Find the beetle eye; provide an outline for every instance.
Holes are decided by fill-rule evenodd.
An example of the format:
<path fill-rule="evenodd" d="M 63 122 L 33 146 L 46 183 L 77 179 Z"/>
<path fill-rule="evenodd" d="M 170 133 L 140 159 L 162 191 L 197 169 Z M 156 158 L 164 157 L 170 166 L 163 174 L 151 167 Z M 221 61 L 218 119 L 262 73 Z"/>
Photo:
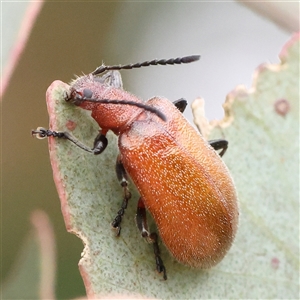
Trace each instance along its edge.
<path fill-rule="evenodd" d="M 93 92 L 89 89 L 84 89 L 83 92 L 83 99 L 88 99 L 92 98 Z"/>

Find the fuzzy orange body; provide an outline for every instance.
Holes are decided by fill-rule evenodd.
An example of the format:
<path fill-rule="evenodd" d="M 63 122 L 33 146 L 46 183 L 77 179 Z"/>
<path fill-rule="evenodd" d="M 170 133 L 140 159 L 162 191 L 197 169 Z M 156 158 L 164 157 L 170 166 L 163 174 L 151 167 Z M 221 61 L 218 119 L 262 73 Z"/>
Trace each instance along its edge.
<path fill-rule="evenodd" d="M 127 130 L 119 136 L 119 147 L 123 164 L 139 191 L 147 208 L 155 220 L 161 238 L 168 249 L 179 262 L 193 267 L 208 268 L 218 263 L 224 256 L 232 244 L 237 229 L 238 219 L 237 199 L 234 184 L 225 164 L 216 152 L 193 128 L 171 102 L 162 98 L 153 98 L 146 103 L 159 108 L 167 117 L 167 121 L 163 122 L 157 117 L 149 113 L 147 119 L 133 121 Z"/>
<path fill-rule="evenodd" d="M 236 233 L 238 222 L 238 209 L 236 191 L 231 177 L 227 168 L 218 154 L 189 123 L 172 103 L 166 99 L 156 97 L 149 100 L 144 104 L 155 107 L 165 115 L 167 120 L 163 121 L 155 115 L 140 108 L 125 105 L 121 106 L 91 103 L 84 104 L 79 106 L 92 111 L 92 115 L 104 132 L 112 129 L 119 137 L 119 147 L 121 160 L 126 170 L 140 193 L 146 207 L 153 217 L 157 225 L 161 239 L 172 254 L 179 262 L 193 267 L 208 268 L 218 263 L 225 255 L 232 243 Z M 84 79 L 84 84 L 77 83 L 73 86 L 79 91 L 85 88 L 94 91 L 93 96 L 98 99 L 124 99 L 141 102 L 137 97 L 120 89 L 104 85 L 99 90 L 99 84 L 92 77 Z"/>

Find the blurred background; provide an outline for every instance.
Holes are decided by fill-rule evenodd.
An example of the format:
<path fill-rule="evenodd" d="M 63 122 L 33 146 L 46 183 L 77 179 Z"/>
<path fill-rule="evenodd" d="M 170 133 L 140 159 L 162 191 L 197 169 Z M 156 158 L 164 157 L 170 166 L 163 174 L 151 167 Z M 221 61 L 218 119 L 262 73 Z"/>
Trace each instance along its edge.
<path fill-rule="evenodd" d="M 251 87 L 253 70 L 262 63 L 279 63 L 278 55 L 282 47 L 296 29 L 288 26 L 279 26 L 239 2 L 81 2 L 48 2 L 44 3 L 33 26 L 27 43 L 3 95 L 1 118 L 1 171 L 1 200 L 2 206 L 1 235 L 1 281 L 6 283 L 13 278 L 18 271 L 17 265 L 22 259 L 22 252 L 31 229 L 30 220 L 31 213 L 37 209 L 42 209 L 47 213 L 54 229 L 57 257 L 56 298 L 63 299 L 85 295 L 85 290 L 77 266 L 83 246 L 81 241 L 75 236 L 66 232 L 59 201 L 53 180 L 46 140 L 41 141 L 31 138 L 30 131 L 38 126 L 48 127 L 48 117 L 45 100 L 45 92 L 51 82 L 58 79 L 68 83 L 76 75 L 90 72 L 103 62 L 107 65 L 133 63 L 158 58 L 170 58 L 195 54 L 201 54 L 200 62 L 180 66 L 152 67 L 129 71 L 121 71 L 125 89 L 146 100 L 153 96 L 164 96 L 173 101 L 183 97 L 191 104 L 196 97 L 202 96 L 206 102 L 206 114 L 209 120 L 223 118 L 222 104 L 225 100 L 226 94 L 240 84 Z M 2 46 L 1 51 L 2 75 L 18 36 L 26 18 L 31 18 L 27 11 L 32 3 L 8 2 L 2 3 Z M 192 122 L 190 106 L 184 114 Z"/>

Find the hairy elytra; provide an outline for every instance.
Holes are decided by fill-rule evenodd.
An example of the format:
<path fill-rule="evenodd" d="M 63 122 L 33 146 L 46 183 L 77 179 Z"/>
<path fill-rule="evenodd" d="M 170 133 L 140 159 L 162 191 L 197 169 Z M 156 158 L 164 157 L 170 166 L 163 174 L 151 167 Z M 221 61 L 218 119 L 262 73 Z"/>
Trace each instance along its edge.
<path fill-rule="evenodd" d="M 119 147 L 123 163 L 125 168 L 140 192 L 146 207 L 152 215 L 157 225 L 161 239 L 175 258 L 182 263 L 193 267 L 208 268 L 218 263 L 229 249 L 236 233 L 238 221 L 238 211 L 235 188 L 227 168 L 219 156 L 194 129 L 167 99 L 155 98 L 146 102 L 160 109 L 167 117 L 166 123 L 153 116 L 148 117 L 144 122 L 134 122 L 130 128 L 119 137 Z"/>
<path fill-rule="evenodd" d="M 91 73 L 80 77 L 73 81 L 66 95 L 66 100 L 92 112 L 92 116 L 97 122 L 101 129 L 92 149 L 80 143 L 68 133 L 39 129 L 32 132 L 41 137 L 49 136 L 64 137 L 85 150 L 99 155 L 105 149 L 107 142 L 105 135 L 110 130 L 119 136 L 118 145 L 120 153 L 117 159 L 116 171 L 124 192 L 123 204 L 112 224 L 120 235 L 122 217 L 131 196 L 128 189 L 127 174 L 131 177 L 141 196 L 138 202 L 137 215 L 137 225 L 142 235 L 148 242 L 153 243 L 157 272 L 163 272 L 164 279 L 167 279 L 166 271 L 159 252 L 157 235 L 148 231 L 145 209 L 149 211 L 156 223 L 159 235 L 171 254 L 181 263 L 195 268 L 209 268 L 220 262 L 232 245 L 238 227 L 238 205 L 234 184 L 227 168 L 216 150 L 223 149 L 223 155 L 227 147 L 227 142 L 222 140 L 207 142 L 189 123 L 183 116 L 178 105 L 162 97 L 155 97 L 145 102 L 133 95 L 123 90 L 120 73 L 116 69 L 136 68 L 153 64 L 187 63 L 198 60 L 198 55 L 182 58 L 147 62 L 139 64 L 107 67 L 101 66 Z"/>

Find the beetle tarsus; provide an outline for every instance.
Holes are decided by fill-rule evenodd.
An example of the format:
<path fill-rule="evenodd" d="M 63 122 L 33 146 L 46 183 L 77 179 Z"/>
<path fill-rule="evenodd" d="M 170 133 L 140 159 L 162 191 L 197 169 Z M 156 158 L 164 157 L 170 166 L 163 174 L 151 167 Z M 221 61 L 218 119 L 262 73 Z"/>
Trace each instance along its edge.
<path fill-rule="evenodd" d="M 113 220 L 111 224 L 114 230 L 115 228 L 116 232 L 116 235 L 117 237 L 120 236 L 121 228 L 120 224 L 122 220 L 122 217 L 124 213 L 124 209 L 122 210 L 123 209 L 119 210 L 117 215 L 114 220 Z"/>
<path fill-rule="evenodd" d="M 158 237 L 156 233 L 154 232 L 155 233 L 151 233 L 150 236 L 149 236 L 152 241 L 153 245 L 154 252 L 156 264 L 156 269 L 158 272 L 159 273 L 163 273 L 163 279 L 166 280 L 167 280 L 167 278 L 166 269 L 160 256 L 160 250 L 158 244 Z"/>
<path fill-rule="evenodd" d="M 32 130 L 31 132 L 32 136 L 36 136 L 39 140 L 40 139 L 46 138 L 52 136 L 56 138 L 66 138 L 65 136 L 65 132 L 60 132 L 54 131 L 47 129 L 46 129 L 42 127 L 38 127 L 36 130 Z"/>
<path fill-rule="evenodd" d="M 124 193 L 123 202 L 121 208 L 118 212 L 116 217 L 114 219 L 111 224 L 112 226 L 116 231 L 116 236 L 120 236 L 121 228 L 120 223 L 121 225 L 123 214 L 124 216 L 125 210 L 127 207 L 128 201 L 131 197 L 131 193 L 128 191 L 127 186 L 122 188 L 124 188 Z"/>
<path fill-rule="evenodd" d="M 148 230 L 146 211 L 146 209 L 142 198 L 140 198 L 138 202 L 138 204 L 136 216 L 136 220 L 137 226 L 140 232 L 142 237 L 145 238 L 148 243 L 152 243 L 154 252 L 156 265 L 156 269 L 158 273 L 163 273 L 163 279 L 167 280 L 166 269 L 160 256 L 160 251 L 158 243 L 158 238 L 157 233 L 154 232 L 150 234 Z"/>
<path fill-rule="evenodd" d="M 116 236 L 119 236 L 121 231 L 121 227 L 120 225 L 122 221 L 122 218 L 125 212 L 126 207 L 127 209 L 128 202 L 131 197 L 131 193 L 129 192 L 128 185 L 128 179 L 126 171 L 122 163 L 120 155 L 118 155 L 115 169 L 117 177 L 123 189 L 123 202 L 121 208 L 118 212 L 116 217 L 114 219 L 111 224 L 113 228 L 117 231 Z"/>

